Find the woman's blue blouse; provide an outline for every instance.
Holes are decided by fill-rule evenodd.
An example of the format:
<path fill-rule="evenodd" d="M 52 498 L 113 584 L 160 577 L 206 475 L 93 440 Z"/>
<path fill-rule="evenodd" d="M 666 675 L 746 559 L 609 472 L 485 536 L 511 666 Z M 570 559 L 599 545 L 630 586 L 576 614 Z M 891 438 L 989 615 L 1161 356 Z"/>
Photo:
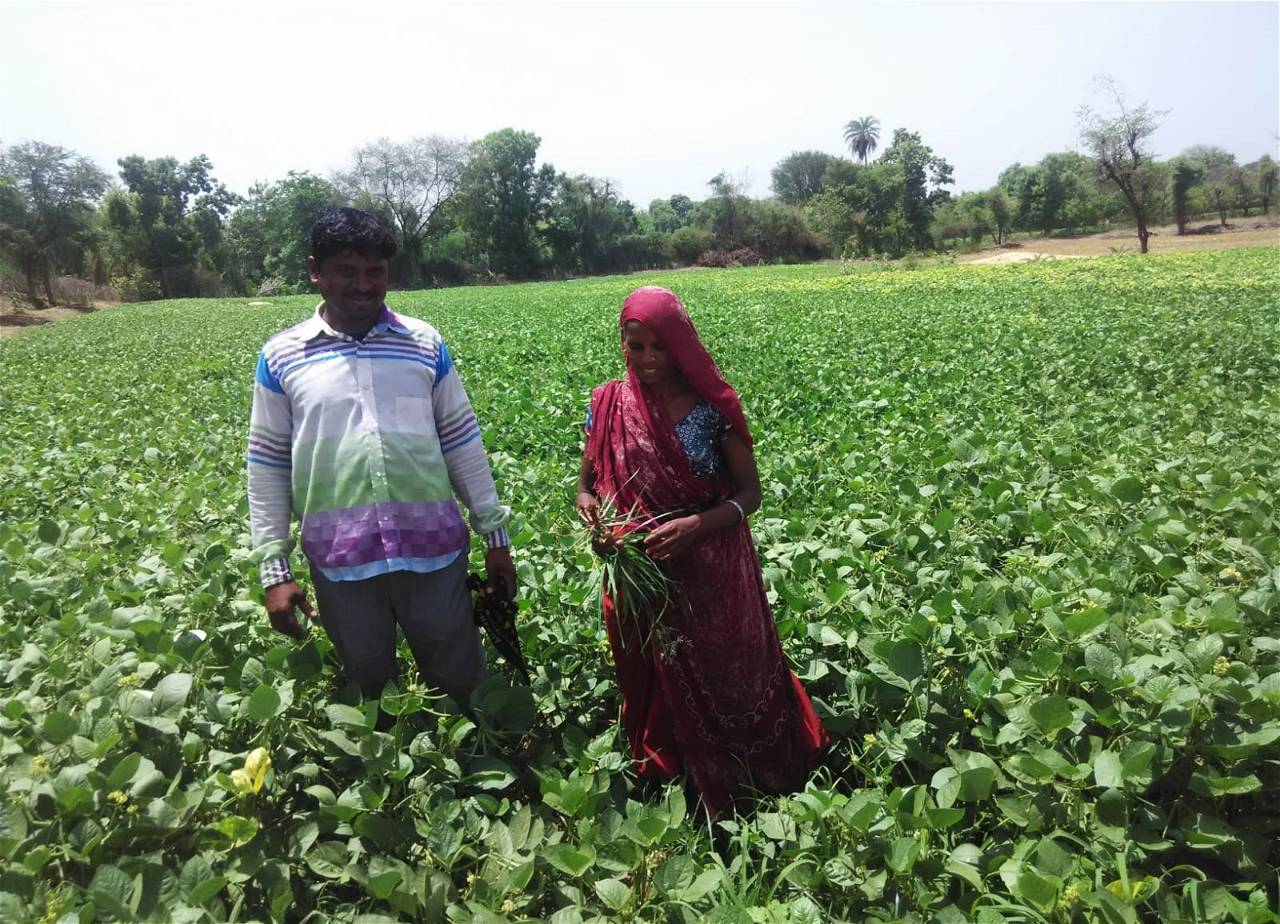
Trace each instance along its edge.
<path fill-rule="evenodd" d="M 674 427 L 689 462 L 692 474 L 707 481 L 714 479 L 722 467 L 723 461 L 720 443 L 730 428 L 729 421 L 706 400 L 702 398 Z M 591 427 L 591 413 L 589 408 L 583 428 L 589 432 Z"/>
<path fill-rule="evenodd" d="M 721 441 L 729 428 L 729 421 L 706 400 L 700 400 L 682 420 L 675 424 L 675 428 L 694 475 L 705 480 L 712 480 L 719 471 L 722 464 Z"/>

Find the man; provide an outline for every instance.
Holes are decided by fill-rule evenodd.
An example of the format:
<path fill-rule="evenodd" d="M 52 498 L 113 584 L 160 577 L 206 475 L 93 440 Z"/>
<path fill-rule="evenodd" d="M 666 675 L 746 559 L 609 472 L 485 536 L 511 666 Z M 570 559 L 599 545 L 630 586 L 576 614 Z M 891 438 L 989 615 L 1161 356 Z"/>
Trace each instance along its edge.
<path fill-rule="evenodd" d="M 405 635 L 424 680 L 464 705 L 487 671 L 466 585 L 469 535 L 453 495 L 468 508 L 471 526 L 486 540 L 487 593 L 514 594 L 517 579 L 508 546 L 509 508 L 500 505 L 475 416 L 443 340 L 430 324 L 394 314 L 384 304 L 394 239 L 377 216 L 348 207 L 322 211 L 312 230 L 308 272 L 324 298 L 312 317 L 268 339 L 260 354 L 255 378 L 248 453 L 248 486 L 251 529 L 272 625 L 283 634 L 306 637 L 294 610 L 315 618 L 306 596 L 289 569 L 291 511 L 300 515 L 302 550 L 310 562 L 321 623 L 364 697 L 375 698 L 398 673 L 395 656 L 397 623 Z"/>

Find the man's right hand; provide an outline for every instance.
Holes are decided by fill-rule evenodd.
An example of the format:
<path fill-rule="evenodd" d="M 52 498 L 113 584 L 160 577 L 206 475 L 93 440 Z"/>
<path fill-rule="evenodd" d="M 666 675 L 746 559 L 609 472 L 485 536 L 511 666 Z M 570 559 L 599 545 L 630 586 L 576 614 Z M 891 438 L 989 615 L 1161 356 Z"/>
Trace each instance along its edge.
<path fill-rule="evenodd" d="M 305 593 L 296 581 L 288 581 L 268 587 L 265 593 L 266 608 L 271 624 L 277 631 L 299 640 L 304 640 L 307 636 L 307 631 L 299 622 L 295 614 L 295 608 L 303 613 L 309 620 L 314 621 L 315 615 Z"/>

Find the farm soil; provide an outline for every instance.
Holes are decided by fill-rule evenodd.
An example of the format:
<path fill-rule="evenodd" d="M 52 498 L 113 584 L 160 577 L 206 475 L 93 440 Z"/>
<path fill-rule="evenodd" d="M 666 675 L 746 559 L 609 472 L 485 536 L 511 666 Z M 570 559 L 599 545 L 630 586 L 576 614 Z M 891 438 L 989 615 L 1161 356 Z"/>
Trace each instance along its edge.
<path fill-rule="evenodd" d="M 115 303 L 105 302 L 96 302 L 89 306 L 57 306 L 45 308 L 33 308 L 8 298 L 0 296 L 0 338 L 11 337 L 28 328 L 63 320 L 106 308 L 114 307 Z"/>
<path fill-rule="evenodd" d="M 978 253 L 959 257 L 960 262 L 981 264 L 1019 262 L 1037 258 L 1067 256 L 1072 257 L 1103 256 L 1115 253 L 1136 253 L 1140 250 L 1136 233 L 1133 229 L 1118 229 L 1098 234 L 1069 238 L 1035 237 L 1018 239 L 1016 248 L 989 248 Z M 1149 253 L 1171 253 L 1280 245 L 1280 221 L 1260 216 L 1234 219 L 1231 228 L 1210 233 L 1178 236 L 1176 225 L 1161 226 L 1151 229 L 1153 233 L 1149 240 Z M 1206 227 L 1204 223 L 1192 227 Z"/>

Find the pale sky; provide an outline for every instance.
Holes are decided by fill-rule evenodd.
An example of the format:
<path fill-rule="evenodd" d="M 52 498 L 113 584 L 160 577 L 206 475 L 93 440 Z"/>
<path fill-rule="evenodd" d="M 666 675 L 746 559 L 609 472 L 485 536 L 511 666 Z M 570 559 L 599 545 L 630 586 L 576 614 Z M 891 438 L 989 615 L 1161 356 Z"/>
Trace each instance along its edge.
<path fill-rule="evenodd" d="M 1280 4 L 1275 2 L 1049 3 L 413 3 L 23 3 L 0 0 L 0 140 L 7 145 L 34 138 L 88 154 L 114 176 L 118 157 L 208 154 L 219 179 L 241 194 L 256 180 L 279 180 L 290 168 L 327 174 L 345 164 L 355 146 L 377 138 L 441 134 L 474 140 L 503 126 L 533 131 L 543 139 L 538 157 L 563 171 L 611 178 L 638 207 L 677 192 L 704 199 L 707 180 L 723 169 L 749 179 L 751 195 L 768 196 L 771 168 L 791 151 L 811 148 L 843 154 L 842 126 L 854 116 L 873 115 L 881 121 L 883 150 L 896 127 L 908 127 L 955 167 L 956 191 L 987 188 L 1005 166 L 1077 146 L 1076 108 L 1098 98 L 1092 76 L 1108 72 L 1131 100 L 1170 110 L 1154 142 L 1161 158 L 1198 143 L 1224 146 L 1245 163 L 1276 149 L 1280 125 Z"/>

